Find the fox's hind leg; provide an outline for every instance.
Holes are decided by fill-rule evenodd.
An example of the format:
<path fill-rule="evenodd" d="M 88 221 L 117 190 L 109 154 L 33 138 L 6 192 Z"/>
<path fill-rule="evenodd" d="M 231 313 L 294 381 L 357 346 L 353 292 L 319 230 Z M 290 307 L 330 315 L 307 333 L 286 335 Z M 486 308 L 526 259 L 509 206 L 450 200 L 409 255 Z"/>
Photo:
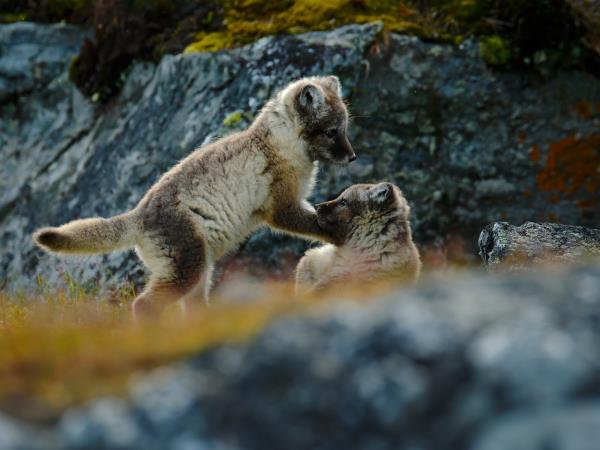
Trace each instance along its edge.
<path fill-rule="evenodd" d="M 160 315 L 164 308 L 180 299 L 187 292 L 167 280 L 161 280 L 157 278 L 151 278 L 143 292 L 134 300 L 132 307 L 134 316 L 136 320 L 143 318 L 155 318 Z"/>
<path fill-rule="evenodd" d="M 202 301 L 206 306 L 210 306 L 209 293 L 211 288 L 214 265 L 208 260 L 207 260 L 200 278 L 199 282 L 189 291 L 180 300 L 182 310 L 185 314 L 192 311 L 202 304 Z"/>
<path fill-rule="evenodd" d="M 158 316 L 165 307 L 193 294 L 197 291 L 199 285 L 208 282 L 207 277 L 210 267 L 206 247 L 202 238 L 196 234 L 192 224 L 182 219 L 178 220 L 171 218 L 169 230 L 147 237 L 140 242 L 137 249 L 139 255 L 152 272 L 150 279 L 145 289 L 135 300 L 133 304 L 133 313 L 136 318 Z"/>

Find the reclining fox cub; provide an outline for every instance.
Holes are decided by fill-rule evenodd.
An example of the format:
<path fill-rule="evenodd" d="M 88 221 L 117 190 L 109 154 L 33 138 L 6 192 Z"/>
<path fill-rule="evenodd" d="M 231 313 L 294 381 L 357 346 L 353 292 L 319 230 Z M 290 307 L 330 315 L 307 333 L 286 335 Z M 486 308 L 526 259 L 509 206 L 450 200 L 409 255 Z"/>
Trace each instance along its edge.
<path fill-rule="evenodd" d="M 305 78 L 290 84 L 271 99 L 248 129 L 224 138 L 193 152 L 165 174 L 146 194 L 133 210 L 109 219 L 97 218 L 76 220 L 56 228 L 42 228 L 34 234 L 35 241 L 44 249 L 55 252 L 82 254 L 102 253 L 135 247 L 139 256 L 152 273 L 149 282 L 133 304 L 134 314 L 155 313 L 168 304 L 181 299 L 185 302 L 200 295 L 207 299 L 213 266 L 217 260 L 240 244 L 244 239 L 263 224 L 292 234 L 337 243 L 337 233 L 320 227 L 314 210 L 306 201 L 313 187 L 318 162 L 344 164 L 354 160 L 356 156 L 346 136 L 348 113 L 342 98 L 339 80 L 335 76 Z"/>
<path fill-rule="evenodd" d="M 395 186 L 389 183 L 354 185 L 345 190 L 337 199 L 316 205 L 319 226 L 337 236 L 338 245 L 329 244 L 308 250 L 297 266 L 296 275 L 296 289 L 298 293 L 327 287 L 337 282 L 376 279 L 382 277 L 391 277 L 411 282 L 418 278 L 421 266 L 419 253 L 413 242 L 409 218 L 410 208 L 401 191 Z"/>

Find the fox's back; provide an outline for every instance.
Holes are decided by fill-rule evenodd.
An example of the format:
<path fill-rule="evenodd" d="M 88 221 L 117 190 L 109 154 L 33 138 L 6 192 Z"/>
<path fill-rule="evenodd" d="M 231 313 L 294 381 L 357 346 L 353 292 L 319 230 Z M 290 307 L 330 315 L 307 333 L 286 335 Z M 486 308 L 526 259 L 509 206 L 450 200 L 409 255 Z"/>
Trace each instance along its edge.
<path fill-rule="evenodd" d="M 261 224 L 261 219 L 257 213 L 268 199 L 271 180 L 267 159 L 259 147 L 242 132 L 208 145 L 194 152 L 163 176 L 159 182 L 150 190 L 140 205 L 146 220 L 151 217 L 169 227 L 169 221 L 163 218 L 174 215 L 181 215 L 187 218 L 212 251 L 215 259 L 229 251 L 241 242 Z M 153 228 L 155 223 L 146 223 L 144 228 Z"/>

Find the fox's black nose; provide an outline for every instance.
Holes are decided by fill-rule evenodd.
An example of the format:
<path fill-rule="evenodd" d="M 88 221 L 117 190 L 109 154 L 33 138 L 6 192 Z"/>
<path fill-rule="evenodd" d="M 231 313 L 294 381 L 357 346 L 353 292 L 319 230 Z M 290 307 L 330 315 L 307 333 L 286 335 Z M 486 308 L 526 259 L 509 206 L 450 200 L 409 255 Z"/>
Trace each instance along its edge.
<path fill-rule="evenodd" d="M 357 155 L 355 154 L 351 155 L 349 158 L 349 162 L 352 162 L 356 160 L 357 159 Z"/>

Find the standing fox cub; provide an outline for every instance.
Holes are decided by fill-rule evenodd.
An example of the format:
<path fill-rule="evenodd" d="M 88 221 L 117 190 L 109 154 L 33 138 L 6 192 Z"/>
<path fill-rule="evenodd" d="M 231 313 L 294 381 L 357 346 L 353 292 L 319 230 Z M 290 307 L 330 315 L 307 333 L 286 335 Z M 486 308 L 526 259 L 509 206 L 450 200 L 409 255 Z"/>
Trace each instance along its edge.
<path fill-rule="evenodd" d="M 322 288 L 338 282 L 383 277 L 392 277 L 415 282 L 420 272 L 421 264 L 419 252 L 413 242 L 409 220 L 410 208 L 401 191 L 395 186 L 389 183 L 352 185 L 336 199 L 316 205 L 319 226 L 330 232 L 341 245 L 327 245 L 308 250 L 297 266 L 296 277 L 296 289 L 298 293 Z"/>
<path fill-rule="evenodd" d="M 108 219 L 100 218 L 76 220 L 59 227 L 40 229 L 32 235 L 39 246 L 49 251 L 76 254 L 103 253 L 135 247 L 138 255 L 152 273 L 146 288 L 133 302 L 134 314 L 156 313 L 171 302 L 203 296 L 207 302 L 214 262 L 237 246 L 250 234 L 264 224 L 285 232 L 336 243 L 336 234 L 319 226 L 315 211 L 306 200 L 314 185 L 318 162 L 345 164 L 357 158 L 346 136 L 348 115 L 337 76 L 305 78 L 290 84 L 271 99 L 247 130 L 226 137 L 193 152 L 165 174 L 146 194 L 133 210 Z"/>

